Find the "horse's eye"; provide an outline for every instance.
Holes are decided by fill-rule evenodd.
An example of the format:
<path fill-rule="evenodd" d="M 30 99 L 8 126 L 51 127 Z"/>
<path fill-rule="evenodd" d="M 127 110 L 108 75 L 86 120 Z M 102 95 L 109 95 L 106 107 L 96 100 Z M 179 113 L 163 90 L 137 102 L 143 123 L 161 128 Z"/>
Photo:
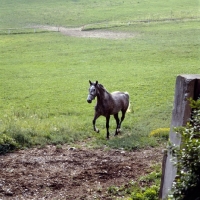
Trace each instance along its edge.
<path fill-rule="evenodd" d="M 95 89 L 93 89 L 93 92 L 95 92 Z"/>

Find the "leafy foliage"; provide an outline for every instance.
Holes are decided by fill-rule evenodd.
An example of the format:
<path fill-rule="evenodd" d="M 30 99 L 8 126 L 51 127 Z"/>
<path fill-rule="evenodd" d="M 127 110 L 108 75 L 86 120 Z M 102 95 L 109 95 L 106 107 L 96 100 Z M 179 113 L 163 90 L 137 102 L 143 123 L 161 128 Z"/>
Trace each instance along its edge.
<path fill-rule="evenodd" d="M 148 135 L 151 136 L 162 138 L 167 139 L 169 138 L 169 134 L 170 128 L 158 128 L 158 129 L 151 131 L 152 132 Z"/>
<path fill-rule="evenodd" d="M 12 138 L 4 134 L 0 134 L 0 154 L 4 154 L 8 152 L 9 151 L 13 150 L 17 148 L 17 144 L 15 140 Z"/>
<path fill-rule="evenodd" d="M 173 147 L 172 150 L 173 156 L 177 158 L 177 161 L 175 161 L 177 168 L 177 175 L 173 183 L 172 190 L 172 194 L 168 196 L 171 199 L 181 200 L 185 199 L 185 200 L 189 198 L 191 200 L 195 199 L 200 196 L 200 193 L 198 189 L 200 185 L 200 99 L 196 101 L 190 99 L 191 109 L 193 107 L 191 120 L 189 121 L 185 127 L 175 128 L 175 130 L 181 135 L 182 143 L 181 148 Z"/>
<path fill-rule="evenodd" d="M 158 200 L 158 187 L 154 185 L 152 185 L 152 186 L 148 188 L 143 192 L 133 192 L 131 195 L 132 200 Z"/>

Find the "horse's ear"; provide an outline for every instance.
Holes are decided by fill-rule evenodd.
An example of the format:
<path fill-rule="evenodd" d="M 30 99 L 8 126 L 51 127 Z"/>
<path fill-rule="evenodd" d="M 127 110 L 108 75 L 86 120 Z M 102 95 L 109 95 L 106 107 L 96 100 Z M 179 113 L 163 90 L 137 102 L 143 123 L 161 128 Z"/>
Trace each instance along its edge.
<path fill-rule="evenodd" d="M 92 82 L 89 80 L 90 85 L 92 85 Z"/>
<path fill-rule="evenodd" d="M 96 81 L 95 85 L 99 84 L 98 83 L 98 81 Z"/>

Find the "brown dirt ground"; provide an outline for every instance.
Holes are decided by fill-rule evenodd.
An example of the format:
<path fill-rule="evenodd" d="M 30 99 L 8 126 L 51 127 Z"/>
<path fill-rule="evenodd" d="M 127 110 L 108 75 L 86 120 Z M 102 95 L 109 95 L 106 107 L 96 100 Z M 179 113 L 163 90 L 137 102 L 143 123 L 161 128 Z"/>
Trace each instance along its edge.
<path fill-rule="evenodd" d="M 117 199 L 107 192 L 110 186 L 121 186 L 131 181 L 137 180 L 139 176 L 143 175 L 149 171 L 150 167 L 153 163 L 161 163 L 162 157 L 162 147 L 152 148 L 148 148 L 144 150 L 129 152 L 122 150 L 90 149 L 83 146 L 76 148 L 68 146 L 64 146 L 61 148 L 57 148 L 54 146 L 48 146 L 41 149 L 35 148 L 19 151 L 0 156 L 0 167 L 1 171 L 0 176 L 0 199 L 68 199 L 66 200 L 83 199 L 85 200 L 102 199 L 106 200 Z"/>

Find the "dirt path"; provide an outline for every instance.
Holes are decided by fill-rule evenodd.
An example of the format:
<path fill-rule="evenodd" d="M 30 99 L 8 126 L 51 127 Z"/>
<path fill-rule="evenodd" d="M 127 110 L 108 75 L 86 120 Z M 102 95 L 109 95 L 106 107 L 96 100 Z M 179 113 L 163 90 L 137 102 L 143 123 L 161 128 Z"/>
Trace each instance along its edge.
<path fill-rule="evenodd" d="M 0 199 L 70 199 L 68 200 L 77 199 L 91 200 L 95 198 L 105 200 L 113 199 L 107 191 L 109 186 L 120 186 L 129 182 L 146 173 L 152 163 L 157 162 L 161 162 L 162 158 L 161 148 L 150 148 L 142 151 L 128 152 L 121 150 L 86 149 L 85 147 L 81 148 L 71 148 L 68 146 L 59 149 L 54 146 L 48 146 L 40 150 L 36 148 L 25 150 L 21 150 L 17 152 L 8 154 L 0 157 L 0 167 L 1 171 L 0 176 Z"/>
<path fill-rule="evenodd" d="M 63 27 L 45 26 L 35 26 L 35 28 L 38 28 L 51 31 L 56 31 L 60 32 L 65 35 L 70 36 L 77 37 L 94 38 L 114 39 L 122 39 L 135 37 L 138 34 L 123 32 L 116 32 L 112 31 L 98 30 L 82 31 L 83 27 L 77 28 L 67 28 Z"/>

